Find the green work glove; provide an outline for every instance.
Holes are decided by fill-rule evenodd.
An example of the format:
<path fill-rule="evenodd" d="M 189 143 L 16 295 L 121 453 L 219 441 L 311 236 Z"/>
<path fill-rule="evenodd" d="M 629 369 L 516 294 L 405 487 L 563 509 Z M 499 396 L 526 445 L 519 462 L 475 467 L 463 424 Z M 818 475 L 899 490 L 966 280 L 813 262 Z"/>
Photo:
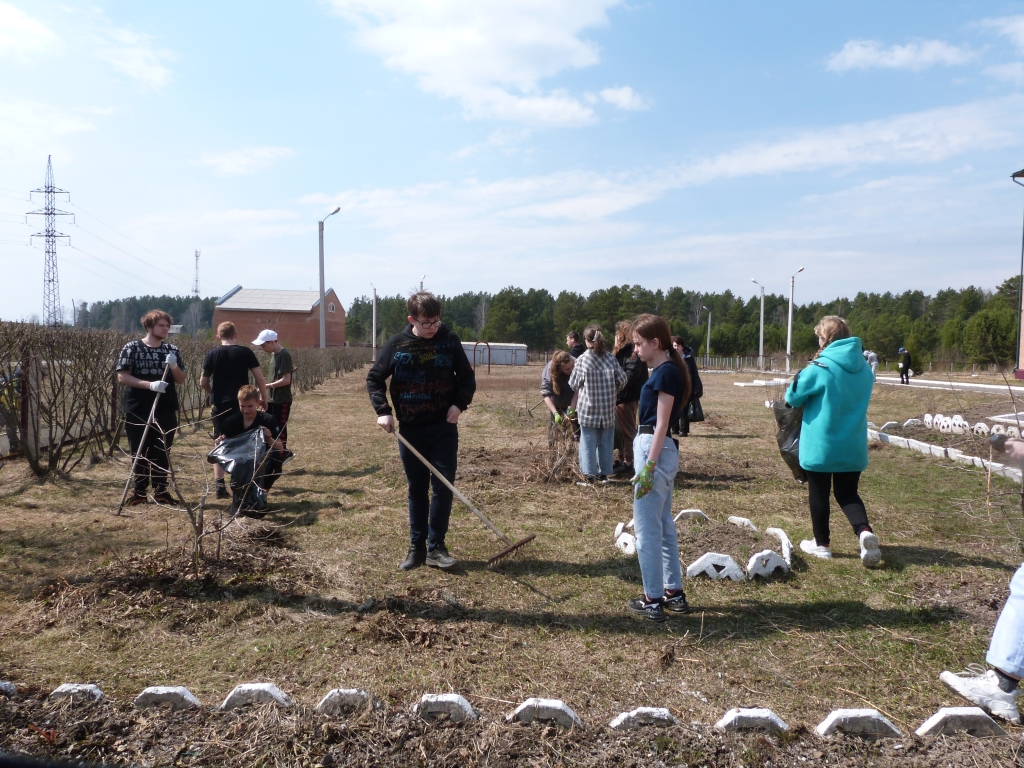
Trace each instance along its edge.
<path fill-rule="evenodd" d="M 562 422 L 565 417 L 559 412 L 554 413 L 554 420 L 557 425 L 561 425 Z"/>
<path fill-rule="evenodd" d="M 656 466 L 654 462 L 648 461 L 640 471 L 631 479 L 631 483 L 635 486 L 635 498 L 639 499 L 644 497 L 652 490 L 654 481 L 653 474 Z"/>
<path fill-rule="evenodd" d="M 571 406 L 566 410 L 566 415 L 569 419 L 573 419 L 576 415 L 576 411 L 575 407 Z"/>

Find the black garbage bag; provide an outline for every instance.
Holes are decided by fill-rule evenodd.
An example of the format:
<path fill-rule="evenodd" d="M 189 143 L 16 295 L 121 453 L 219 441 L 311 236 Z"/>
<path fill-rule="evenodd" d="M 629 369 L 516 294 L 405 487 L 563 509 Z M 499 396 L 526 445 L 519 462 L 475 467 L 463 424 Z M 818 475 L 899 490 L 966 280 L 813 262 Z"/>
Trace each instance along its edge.
<path fill-rule="evenodd" d="M 782 458 L 791 470 L 796 480 L 803 484 L 808 480 L 806 472 L 799 464 L 799 441 L 803 412 L 803 406 L 793 408 L 783 401 L 772 403 L 773 413 L 778 426 L 777 440 Z"/>
<path fill-rule="evenodd" d="M 231 486 L 234 492 L 235 503 L 243 509 L 264 510 L 267 505 L 267 475 L 271 463 L 269 459 L 270 449 L 265 440 L 262 430 L 256 429 L 231 438 L 226 438 L 207 455 L 207 462 L 220 464 L 231 477 Z"/>

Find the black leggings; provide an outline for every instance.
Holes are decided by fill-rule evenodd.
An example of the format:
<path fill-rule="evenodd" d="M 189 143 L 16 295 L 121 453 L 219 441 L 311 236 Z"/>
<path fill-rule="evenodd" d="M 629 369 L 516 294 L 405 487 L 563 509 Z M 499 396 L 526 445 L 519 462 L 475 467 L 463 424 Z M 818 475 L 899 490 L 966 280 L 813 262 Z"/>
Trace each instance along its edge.
<path fill-rule="evenodd" d="M 862 531 L 870 529 L 865 507 L 858 493 L 860 472 L 842 472 L 832 473 L 807 471 L 810 509 L 815 542 L 819 545 L 828 546 L 830 542 L 830 491 L 833 484 L 835 497 L 853 528 L 855 535 L 859 536 Z"/>

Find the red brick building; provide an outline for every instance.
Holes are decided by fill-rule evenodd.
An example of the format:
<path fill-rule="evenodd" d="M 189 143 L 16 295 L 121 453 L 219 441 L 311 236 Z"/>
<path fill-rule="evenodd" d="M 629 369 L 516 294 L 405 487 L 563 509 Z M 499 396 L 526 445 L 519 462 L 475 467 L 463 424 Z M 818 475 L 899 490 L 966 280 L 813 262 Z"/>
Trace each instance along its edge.
<path fill-rule="evenodd" d="M 216 301 L 213 323 L 214 329 L 222 322 L 230 321 L 236 326 L 239 342 L 247 344 L 257 337 L 260 331 L 268 328 L 277 332 L 282 345 L 293 348 L 314 348 L 319 346 L 319 291 L 248 289 L 237 286 Z M 346 341 L 345 328 L 345 312 L 334 290 L 326 290 L 326 342 L 328 346 L 344 346 Z"/>

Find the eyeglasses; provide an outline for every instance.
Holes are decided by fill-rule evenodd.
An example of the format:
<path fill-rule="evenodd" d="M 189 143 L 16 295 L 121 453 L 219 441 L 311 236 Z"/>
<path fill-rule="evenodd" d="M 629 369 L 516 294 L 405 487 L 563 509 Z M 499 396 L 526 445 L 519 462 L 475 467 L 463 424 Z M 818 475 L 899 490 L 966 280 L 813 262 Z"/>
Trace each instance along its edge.
<path fill-rule="evenodd" d="M 435 328 L 439 327 L 441 321 L 439 318 L 431 321 L 425 321 L 416 319 L 417 324 L 426 329 Z"/>

